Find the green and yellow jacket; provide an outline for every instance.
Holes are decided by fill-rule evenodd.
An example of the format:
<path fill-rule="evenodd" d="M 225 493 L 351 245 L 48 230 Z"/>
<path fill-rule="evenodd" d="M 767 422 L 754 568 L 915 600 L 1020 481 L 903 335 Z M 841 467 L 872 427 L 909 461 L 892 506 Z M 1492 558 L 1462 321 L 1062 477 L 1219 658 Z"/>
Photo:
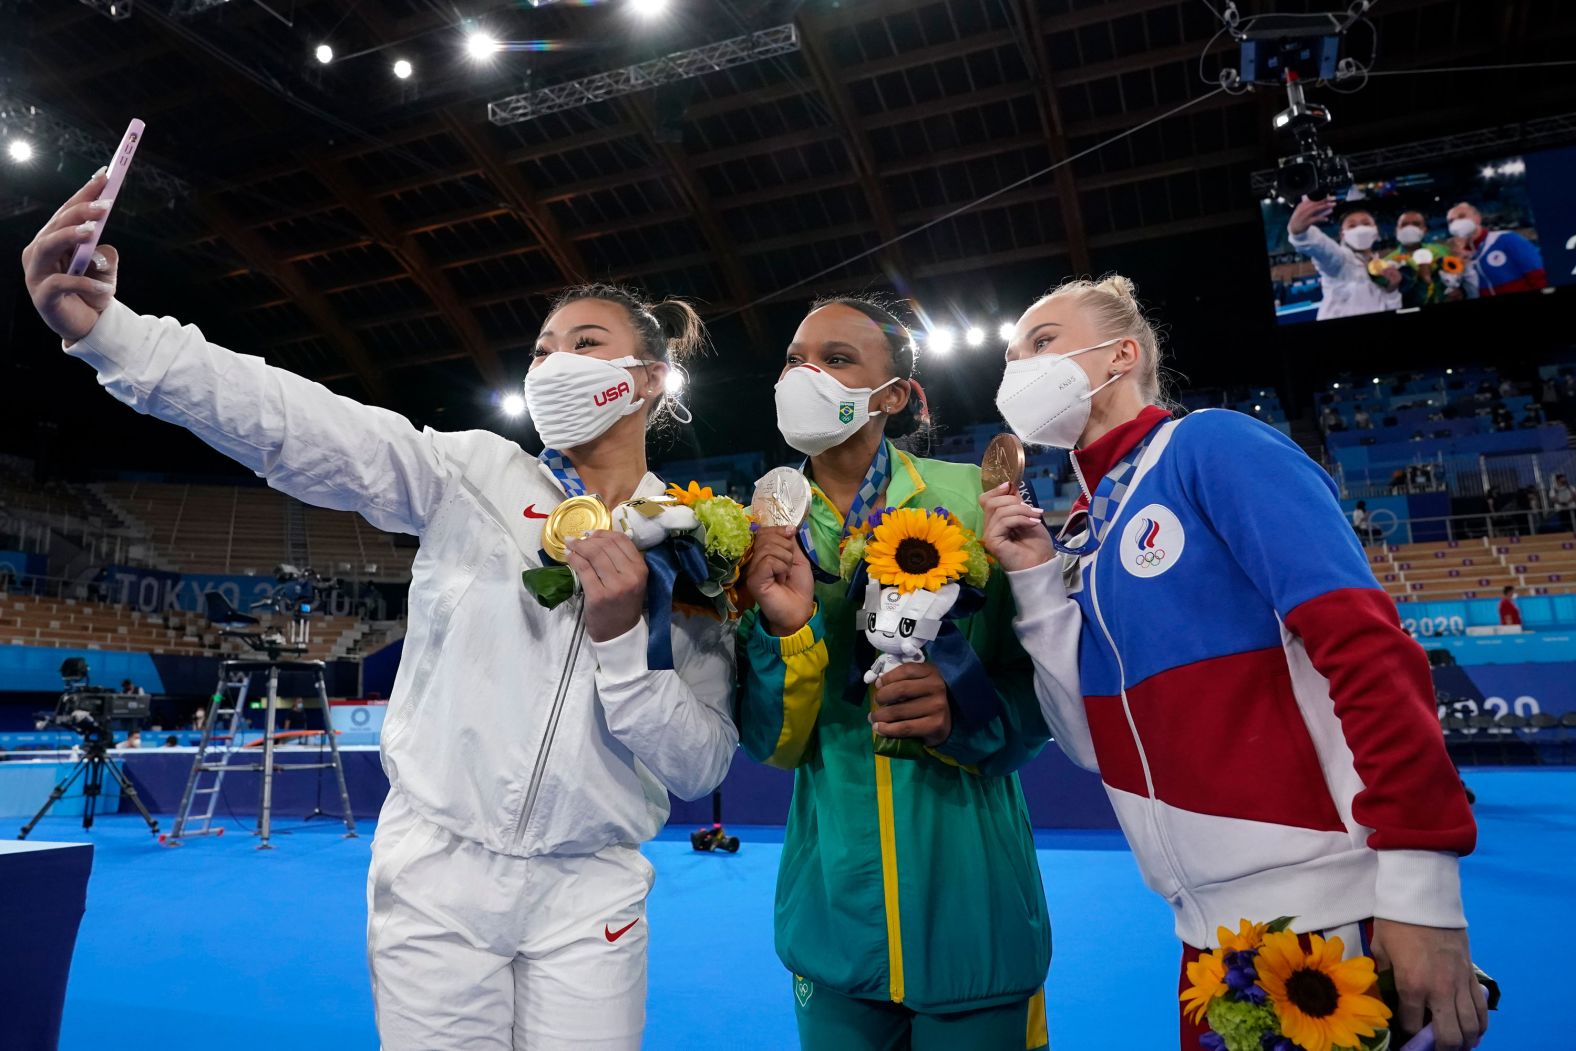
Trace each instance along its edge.
<path fill-rule="evenodd" d="M 1012 628 L 1013 604 L 1004 575 L 997 569 L 980 611 L 959 624 L 996 685 L 1002 710 L 990 723 L 965 731 L 955 724 L 951 739 L 912 758 L 890 758 L 875 751 L 868 689 L 863 705 L 846 700 L 856 655 L 858 602 L 850 602 L 845 583 L 816 584 L 818 608 L 810 623 L 792 637 L 771 636 L 753 610 L 740 623 L 738 722 L 741 745 L 756 760 L 795 771 L 795 784 L 777 884 L 775 938 L 778 955 L 792 972 L 851 997 L 898 1002 L 925 1013 L 965 1010 L 1025 999 L 1041 989 L 1050 962 L 1050 926 L 1025 803 L 1015 770 L 1037 754 L 1049 737 L 1035 698 L 1031 669 Z M 888 506 L 945 507 L 977 534 L 982 526 L 980 471 L 973 466 L 914 458 L 889 447 L 894 472 L 884 502 Z M 816 487 L 808 526 L 820 565 L 836 568 L 843 519 Z"/>

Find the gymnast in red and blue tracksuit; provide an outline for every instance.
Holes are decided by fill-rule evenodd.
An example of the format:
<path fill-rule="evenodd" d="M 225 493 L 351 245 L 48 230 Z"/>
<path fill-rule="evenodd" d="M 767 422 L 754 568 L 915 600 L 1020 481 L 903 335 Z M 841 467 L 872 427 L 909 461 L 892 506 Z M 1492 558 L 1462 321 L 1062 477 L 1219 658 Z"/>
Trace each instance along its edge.
<path fill-rule="evenodd" d="M 1158 341 L 1125 278 L 1066 283 L 1030 308 L 1016 324 L 997 406 L 1025 441 L 1070 448 L 1084 494 L 1053 548 L 1037 512 L 1004 486 L 984 495 L 987 545 L 1007 570 L 1019 611 L 1017 633 L 1034 662 L 1042 707 L 1058 742 L 1079 764 L 1098 771 L 1148 885 L 1171 903 L 1186 962 L 1217 942 L 1217 928 L 1293 915 L 1297 931 L 1341 933 L 1350 955 L 1367 949 L 1395 969 L 1401 996 L 1400 1027 L 1414 1032 L 1431 1015 L 1441 1048 L 1471 1047 L 1485 1024 L 1484 1003 L 1471 969 L 1457 860 L 1475 846 L 1475 822 L 1443 744 L 1426 657 L 1399 625 L 1396 607 L 1375 580 L 1327 474 L 1282 433 L 1243 414 L 1211 409 L 1174 420 L 1158 401 Z M 1183 1048 L 1194 1051 L 1203 1031 L 1182 1019 Z"/>

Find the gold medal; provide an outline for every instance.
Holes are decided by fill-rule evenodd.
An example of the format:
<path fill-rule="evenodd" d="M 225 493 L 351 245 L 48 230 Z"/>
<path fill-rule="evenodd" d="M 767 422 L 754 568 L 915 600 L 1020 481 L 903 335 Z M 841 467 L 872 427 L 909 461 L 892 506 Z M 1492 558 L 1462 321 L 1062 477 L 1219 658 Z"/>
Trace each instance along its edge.
<path fill-rule="evenodd" d="M 982 491 L 990 492 L 1004 483 L 1017 487 L 1023 477 L 1026 459 L 1022 442 L 1014 434 L 1004 433 L 993 438 L 987 446 L 981 462 Z"/>
<path fill-rule="evenodd" d="M 565 540 L 572 540 L 594 531 L 610 529 L 612 524 L 611 513 L 598 497 L 590 494 L 568 498 L 559 504 L 551 513 L 542 528 L 541 543 L 544 552 L 558 563 L 567 563 Z"/>

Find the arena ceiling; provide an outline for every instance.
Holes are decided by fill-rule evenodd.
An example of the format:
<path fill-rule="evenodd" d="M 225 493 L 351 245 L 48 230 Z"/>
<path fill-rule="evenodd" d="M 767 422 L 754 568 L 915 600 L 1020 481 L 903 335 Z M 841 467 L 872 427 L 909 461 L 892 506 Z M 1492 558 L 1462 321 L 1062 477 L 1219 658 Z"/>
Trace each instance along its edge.
<path fill-rule="evenodd" d="M 148 122 L 139 164 L 154 164 L 190 185 L 189 198 L 145 202 L 115 233 L 186 261 L 181 287 L 245 349 L 356 395 L 404 408 L 437 382 L 496 387 L 517 379 L 552 292 L 570 282 L 609 278 L 699 300 L 740 368 L 768 369 L 805 300 L 817 289 L 886 287 L 927 308 L 1003 275 L 1032 269 L 1040 288 L 1067 273 L 1100 271 L 1145 245 L 1183 237 L 1200 246 L 1257 223 L 1248 177 L 1278 156 L 1268 119 L 1284 102 L 1276 93 L 1219 94 L 970 211 L 946 218 L 959 207 L 1204 94 L 1231 45 L 1205 0 L 673 0 L 664 16 L 640 22 L 623 2 L 587 5 L 407 0 L 234 0 L 194 12 L 195 0 L 135 0 L 132 16 L 115 22 L 83 2 L 0 0 L 5 84 L 84 132 L 113 143 L 131 115 Z M 1569 71 L 1389 77 L 1332 104 L 1336 147 L 1352 151 L 1576 109 Z M 1379 0 L 1379 69 L 1428 68 L 1567 57 L 1576 38 L 1576 6 L 1561 0 Z M 487 121 L 489 100 L 790 22 L 798 28 L 800 51 L 504 127 Z M 29 180 L 13 176 L 0 193 L 0 209 L 30 230 L 92 165 L 46 158 Z M 506 51 L 480 66 L 462 52 L 469 24 L 509 41 L 552 41 L 549 51 Z M 1330 3 L 1246 1 L 1243 11 L 1329 9 Z M 1261 257 L 1233 270 L 1252 292 L 1263 286 Z M 339 57 L 324 67 L 310 57 L 316 42 L 330 41 Z M 403 56 L 416 74 L 402 82 L 389 69 Z"/>

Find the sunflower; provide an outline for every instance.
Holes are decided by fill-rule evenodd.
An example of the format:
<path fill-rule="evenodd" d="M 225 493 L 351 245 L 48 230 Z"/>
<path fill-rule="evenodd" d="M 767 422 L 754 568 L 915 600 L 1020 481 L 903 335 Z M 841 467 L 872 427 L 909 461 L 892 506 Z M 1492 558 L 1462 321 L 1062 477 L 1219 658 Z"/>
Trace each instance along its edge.
<path fill-rule="evenodd" d="M 1464 261 L 1460 257 L 1451 255 L 1446 255 L 1441 262 L 1441 267 L 1444 272 L 1449 274 L 1456 275 L 1463 273 L 1465 269 Z"/>
<path fill-rule="evenodd" d="M 664 494 L 686 506 L 692 506 L 704 500 L 709 500 L 714 498 L 713 490 L 709 487 L 701 487 L 696 481 L 691 481 L 687 489 L 674 484 L 667 487 Z"/>
<path fill-rule="evenodd" d="M 1352 1048 L 1385 1026 L 1392 1014 L 1382 1001 L 1368 993 L 1377 984 L 1373 959 L 1363 956 L 1343 961 L 1344 944 L 1337 936 L 1327 940 L 1316 934 L 1308 935 L 1309 948 L 1305 953 L 1295 934 L 1285 931 L 1266 934 L 1256 961 L 1260 984 L 1268 995 L 1278 1017 L 1282 1034 L 1307 1051 L 1329 1051 L 1336 1047 Z"/>
<path fill-rule="evenodd" d="M 889 510 L 874 529 L 866 548 L 866 560 L 871 574 L 880 584 L 898 587 L 901 593 L 907 594 L 919 589 L 936 590 L 963 575 L 967 566 L 966 539 L 964 532 L 945 518 L 921 509 Z"/>
<path fill-rule="evenodd" d="M 1191 986 L 1181 994 L 1184 1012 L 1196 1023 L 1202 1021 L 1211 1003 L 1227 992 L 1224 963 L 1219 955 L 1213 952 L 1202 953 L 1198 961 L 1187 964 L 1186 976 Z"/>
<path fill-rule="evenodd" d="M 1251 951 L 1259 949 L 1263 941 L 1268 924 L 1253 924 L 1243 918 L 1236 933 L 1223 926 L 1217 928 L 1217 937 L 1219 941 L 1219 948 L 1222 952 L 1243 951 Z"/>

